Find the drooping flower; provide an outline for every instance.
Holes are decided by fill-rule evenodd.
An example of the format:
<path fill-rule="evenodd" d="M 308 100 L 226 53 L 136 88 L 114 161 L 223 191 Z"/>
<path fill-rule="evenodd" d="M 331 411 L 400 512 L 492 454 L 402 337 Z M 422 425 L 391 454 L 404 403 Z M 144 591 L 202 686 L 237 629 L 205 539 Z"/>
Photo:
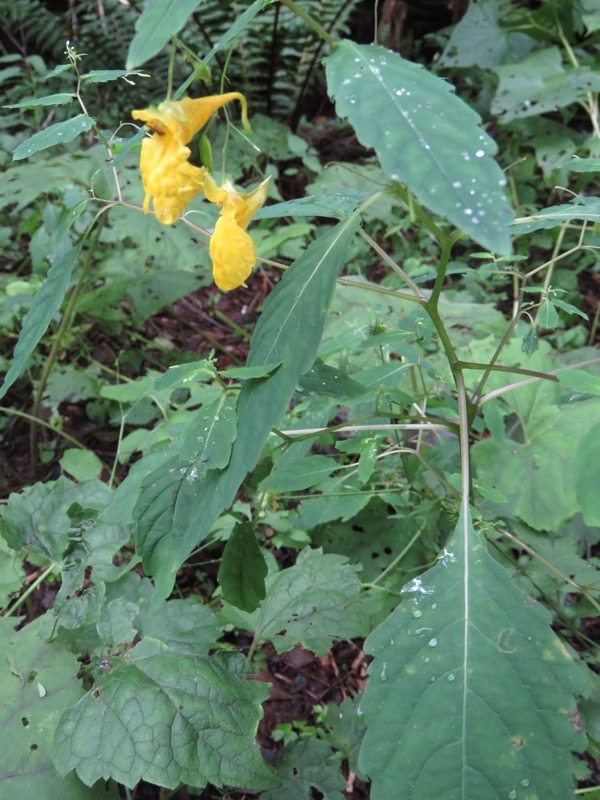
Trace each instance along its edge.
<path fill-rule="evenodd" d="M 153 135 L 142 140 L 140 167 L 145 194 L 143 208 L 147 214 L 152 198 L 157 218 L 165 224 L 173 224 L 191 200 L 202 190 L 206 174 L 206 168 L 193 166 L 188 160 L 191 152 L 187 145 L 198 131 L 205 125 L 216 110 L 234 100 L 239 100 L 242 105 L 242 123 L 249 129 L 245 96 L 237 92 L 194 99 L 186 98 L 180 101 L 165 101 L 157 106 L 131 112 L 133 118 L 144 122 L 153 131 Z"/>
<path fill-rule="evenodd" d="M 266 200 L 269 177 L 253 191 L 245 194 L 237 192 L 229 180 L 219 187 L 210 174 L 206 174 L 204 185 L 204 192 L 208 200 L 221 206 L 221 211 L 212 235 L 209 248 L 213 265 L 213 276 L 216 284 L 222 291 L 229 291 L 243 285 L 257 263 L 254 244 L 246 229 L 252 218 L 262 206 Z"/>

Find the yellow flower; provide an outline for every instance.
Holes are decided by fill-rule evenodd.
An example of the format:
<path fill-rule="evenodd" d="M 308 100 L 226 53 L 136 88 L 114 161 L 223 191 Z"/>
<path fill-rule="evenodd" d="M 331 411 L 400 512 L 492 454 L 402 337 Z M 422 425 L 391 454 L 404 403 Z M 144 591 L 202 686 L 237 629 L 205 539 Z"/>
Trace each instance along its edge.
<path fill-rule="evenodd" d="M 145 194 L 143 208 L 148 213 L 151 198 L 154 198 L 154 208 L 157 218 L 165 224 L 173 224 L 188 204 L 202 189 L 206 174 L 205 168 L 192 165 L 188 160 L 191 152 L 187 145 L 198 131 L 203 127 L 218 108 L 236 99 L 242 103 L 242 123 L 249 129 L 245 96 L 236 92 L 194 99 L 186 98 L 180 101 L 165 101 L 156 107 L 132 112 L 133 119 L 144 121 L 153 132 L 153 136 L 142 140 L 140 167 Z"/>
<path fill-rule="evenodd" d="M 220 188 L 210 174 L 206 174 L 204 184 L 204 192 L 208 200 L 221 206 L 222 208 L 211 238 L 209 247 L 213 265 L 213 276 L 216 284 L 222 291 L 229 291 L 243 285 L 255 266 L 256 260 L 254 244 L 250 236 L 245 230 L 252 218 L 262 206 L 266 200 L 269 177 L 251 192 L 246 194 L 238 193 L 229 180 Z"/>

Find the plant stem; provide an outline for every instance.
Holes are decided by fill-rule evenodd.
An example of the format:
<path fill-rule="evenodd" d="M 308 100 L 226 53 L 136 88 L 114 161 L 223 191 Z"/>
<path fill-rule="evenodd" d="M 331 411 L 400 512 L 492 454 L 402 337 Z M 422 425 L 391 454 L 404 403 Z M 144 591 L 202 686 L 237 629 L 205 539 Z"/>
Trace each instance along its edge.
<path fill-rule="evenodd" d="M 378 243 L 363 230 L 359 229 L 359 233 L 362 237 L 381 258 L 386 263 L 396 272 L 413 292 L 417 298 L 418 302 L 425 303 L 426 299 L 423 295 L 422 291 L 419 287 L 404 271 Z"/>
<path fill-rule="evenodd" d="M 333 48 L 336 47 L 336 43 L 332 36 L 305 11 L 297 5 L 297 3 L 292 0 L 280 0 L 280 2 L 291 10 L 295 14 L 301 18 L 308 26 L 311 29 L 322 39 Z"/>
<path fill-rule="evenodd" d="M 404 548 L 380 574 L 368 585 L 372 588 L 383 579 L 389 572 L 393 570 L 409 551 L 423 532 L 423 528 L 421 526 L 417 531 Z"/>
<path fill-rule="evenodd" d="M 28 413 L 2 406 L 0 406 L 0 412 L 15 416 L 20 417 L 38 425 L 40 425 L 48 429 L 58 436 L 62 437 L 67 441 L 80 449 L 86 449 L 85 445 L 84 445 L 76 439 L 58 428 L 42 419 L 35 417 Z"/>
<path fill-rule="evenodd" d="M 458 395 L 459 426 L 460 430 L 459 436 L 460 442 L 461 478 L 462 501 L 461 502 L 463 521 L 468 518 L 469 508 L 469 501 L 471 493 L 470 459 L 469 456 L 469 437 L 470 421 L 469 416 L 470 405 L 468 400 L 462 371 L 458 370 L 455 373 L 455 377 Z"/>
<path fill-rule="evenodd" d="M 101 215 L 85 261 L 64 313 L 42 372 L 35 396 L 32 411 L 33 420 L 30 431 L 30 455 L 33 473 L 37 477 L 38 468 L 37 449 L 37 421 L 40 415 L 40 410 L 43 396 L 48 380 L 59 354 L 63 340 L 70 327 L 79 295 L 86 279 L 94 256 L 97 243 L 105 221 L 105 215 Z"/>
<path fill-rule="evenodd" d="M 4 617 L 9 617 L 26 601 L 35 590 L 47 577 L 50 573 L 56 569 L 56 565 L 53 563 L 42 572 L 35 581 L 33 581 L 23 594 L 4 612 Z"/>

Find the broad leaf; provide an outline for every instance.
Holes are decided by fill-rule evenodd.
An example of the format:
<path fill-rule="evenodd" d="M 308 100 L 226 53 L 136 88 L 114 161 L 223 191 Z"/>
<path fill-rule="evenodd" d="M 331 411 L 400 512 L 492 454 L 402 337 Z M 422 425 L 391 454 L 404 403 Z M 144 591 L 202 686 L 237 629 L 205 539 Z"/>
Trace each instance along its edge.
<path fill-rule="evenodd" d="M 72 141 L 80 135 L 90 130 L 94 123 L 93 119 L 83 113 L 69 120 L 54 124 L 35 134 L 18 145 L 13 152 L 13 160 L 20 160 L 40 151 L 59 144 L 64 144 Z"/>
<path fill-rule="evenodd" d="M 233 23 L 221 38 L 211 49 L 206 55 L 203 60 L 205 64 L 209 63 L 217 53 L 225 48 L 230 48 L 237 37 L 242 34 L 251 21 L 262 11 L 268 6 L 272 4 L 276 0 L 255 0 L 240 14 L 236 14 Z"/>
<path fill-rule="evenodd" d="M 500 26 L 500 18 L 506 4 L 503 0 L 472 0 L 465 15 L 453 29 L 450 39 L 437 63 L 440 67 L 466 67 L 493 68 L 508 61 L 517 61 L 536 44 L 534 40 L 524 34 L 512 31 L 508 28 Z"/>
<path fill-rule="evenodd" d="M 42 617 L 17 632 L 13 630 L 11 620 L 0 619 L 0 629 L 3 645 L 0 660 L 0 796 L 4 798 L 42 798 L 52 800 L 118 800 L 117 787 L 107 788 L 101 784 L 91 789 L 86 786 L 74 775 L 63 778 L 58 775 L 52 763 L 54 733 L 57 715 L 68 705 L 77 701 L 83 693 L 77 676 L 80 666 L 75 656 L 65 651 L 56 643 L 47 643 L 41 634 Z"/>
<path fill-rule="evenodd" d="M 227 466 L 236 433 L 234 399 L 225 391 L 218 400 L 202 409 L 183 439 L 174 443 L 174 453 L 167 449 L 164 462 L 143 479 L 141 486 L 142 492 L 133 510 L 133 515 L 137 523 L 137 538 L 146 550 L 155 542 L 171 539 L 182 534 L 191 522 L 192 504 L 197 491 L 205 485 L 211 471 L 220 470 Z"/>
<path fill-rule="evenodd" d="M 143 77 L 149 77 L 149 75 L 145 73 L 126 70 L 114 69 L 108 69 L 106 70 L 94 70 L 87 73 L 82 76 L 82 79 L 88 83 L 101 83 L 110 82 L 122 78 L 126 78 L 130 76 Z"/>
<path fill-rule="evenodd" d="M 530 405 L 520 389 L 521 397 L 515 392 L 514 403 L 522 428 L 523 442 L 505 438 L 499 440 L 489 439 L 478 442 L 473 449 L 473 457 L 478 476 L 482 483 L 494 488 L 507 498 L 509 502 L 496 505 L 497 515 L 517 516 L 536 530 L 555 531 L 584 506 L 589 510 L 597 503 L 598 486 L 590 481 L 577 482 L 579 473 L 573 469 L 574 444 L 588 438 L 591 427 L 600 423 L 600 403 L 593 400 L 564 406 L 550 406 L 540 411 Z M 538 384 L 533 391 L 541 405 L 544 401 L 544 389 Z"/>
<path fill-rule="evenodd" d="M 143 10 L 135 25 L 135 34 L 130 43 L 125 67 L 130 70 L 141 65 L 161 51 L 173 36 L 181 30 L 191 15 L 196 11 L 202 0 L 146 0 Z"/>
<path fill-rule="evenodd" d="M 4 108 L 21 108 L 32 109 L 41 106 L 63 105 L 71 102 L 75 96 L 73 93 L 59 93 L 37 98 L 33 98 L 16 103 L 2 106 Z"/>
<path fill-rule="evenodd" d="M 516 234 L 529 233 L 536 230 L 554 228 L 574 220 L 586 220 L 596 223 L 600 221 L 600 199 L 593 197 L 578 196 L 575 203 L 549 207 L 539 212 L 514 221 L 513 229 Z"/>
<path fill-rule="evenodd" d="M 573 471 L 576 495 L 586 526 L 600 526 L 600 423 L 587 431 L 579 443 L 573 465 Z M 600 382 L 596 378 L 597 385 Z"/>
<path fill-rule="evenodd" d="M 14 349 L 13 360 L 0 388 L 0 398 L 2 398 L 24 370 L 28 359 L 41 339 L 52 319 L 61 306 L 70 281 L 71 275 L 77 259 L 79 248 L 73 248 L 62 258 L 50 268 L 46 280 L 36 295 L 29 310 L 24 319 L 19 339 Z"/>
<path fill-rule="evenodd" d="M 366 390 L 364 386 L 351 378 L 345 373 L 318 360 L 305 374 L 300 377 L 298 384 L 302 389 L 310 394 L 338 398 L 353 398 L 364 394 Z"/>
<path fill-rule="evenodd" d="M 208 783 L 253 789 L 269 788 L 276 782 L 269 767 L 264 763 L 254 739 L 261 713 L 260 704 L 266 695 L 266 686 L 244 679 L 247 663 L 238 655 L 199 656 L 161 649 L 156 640 L 144 639 L 124 660 L 108 670 L 92 691 L 62 715 L 56 730 L 54 762 L 61 775 L 75 770 L 84 783 L 91 785 L 100 778 L 110 776 L 131 788 L 142 779 L 166 788 L 175 788 L 181 783 L 201 788 Z"/>
<path fill-rule="evenodd" d="M 498 115 L 501 122 L 546 113 L 572 104 L 590 92 L 600 92 L 600 76 L 588 68 L 569 66 L 566 70 L 562 63 L 562 51 L 557 47 L 538 49 L 527 55 L 518 63 L 498 67 L 496 71 L 500 80 L 492 105 L 492 112 Z"/>
<path fill-rule="evenodd" d="M 334 470 L 338 469 L 338 465 L 334 459 L 323 455 L 310 455 L 293 460 L 287 460 L 280 468 L 276 465 L 273 471 L 260 485 L 260 489 L 264 491 L 279 492 L 299 491 L 312 487 L 329 477 Z"/>
<path fill-rule="evenodd" d="M 375 656 L 361 709 L 368 727 L 359 759 L 360 768 L 372 778 L 372 800 L 402 800 L 477 798 L 489 800 L 533 800 L 539 798 L 562 800 L 573 797 L 570 751 L 583 745 L 574 697 L 586 686 L 567 649 L 550 630 L 551 614 L 514 588 L 506 572 L 490 554 L 473 527 L 468 511 L 462 513 L 454 535 L 447 544 L 435 567 L 403 588 L 405 598 L 390 617 L 367 638 L 366 649 Z"/>
<path fill-rule="evenodd" d="M 218 575 L 218 579 L 225 600 L 243 611 L 253 612 L 266 595 L 265 580 L 268 570 L 266 562 L 258 544 L 253 524 L 244 523 L 236 526 L 232 532 L 225 547 Z"/>
<path fill-rule="evenodd" d="M 181 533 L 175 541 L 169 526 L 154 528 L 145 527 L 138 535 L 138 544 L 147 572 L 155 577 L 159 596 L 167 597 L 170 593 L 177 570 L 195 546 L 206 537 L 218 515 L 231 504 L 244 477 L 255 465 L 273 425 L 277 425 L 283 415 L 296 388 L 299 377 L 310 368 L 315 358 L 322 334 L 325 316 L 334 292 L 336 277 L 345 263 L 348 249 L 360 218 L 355 214 L 309 245 L 302 255 L 285 273 L 282 279 L 266 300 L 261 317 L 253 333 L 247 367 L 270 365 L 281 362 L 281 366 L 266 378 L 244 381 L 238 401 L 238 430 L 242 432 L 234 442 L 229 463 L 223 471 L 211 470 L 202 481 L 183 482 L 179 490 L 178 501 L 185 504 L 185 513 L 181 515 Z M 147 506 L 147 501 L 142 499 L 139 507 Z"/>
<path fill-rule="evenodd" d="M 311 196 L 265 206 L 255 215 L 255 219 L 308 216 L 313 217 L 328 217 L 343 219 L 351 213 L 364 201 L 369 197 L 369 193 L 352 190 L 347 190 L 343 192 L 334 192 Z"/>
<path fill-rule="evenodd" d="M 349 119 L 364 146 L 374 148 L 388 177 L 402 182 L 430 210 L 445 217 L 483 246 L 499 253 L 508 253 L 510 249 L 509 225 L 513 216 L 504 191 L 506 181 L 500 168 L 492 157 L 497 148 L 492 139 L 483 131 L 478 114 L 453 94 L 453 86 L 419 66 L 382 47 L 343 41 L 326 61 L 328 88 L 335 101 L 338 114 Z"/>
<path fill-rule="evenodd" d="M 346 783 L 342 776 L 340 760 L 334 756 L 328 743 L 317 739 L 299 741 L 288 747 L 276 763 L 277 774 L 283 783 L 278 789 L 261 794 L 261 800 L 311 800 L 314 796 L 314 788 L 321 793 L 323 800 L 343 800 Z"/>
<path fill-rule="evenodd" d="M 325 555 L 318 549 L 306 548 L 299 553 L 296 565 L 268 577 L 266 583 L 267 592 L 265 600 L 254 613 L 248 614 L 226 607 L 223 615 L 235 624 L 253 632 L 257 642 L 271 641 L 278 652 L 285 652 L 295 645 L 300 644 L 318 654 L 325 654 L 330 646 L 332 638 L 352 638 L 362 629 L 356 601 L 361 587 L 357 574 L 361 566 L 349 564 L 347 558 L 333 554 Z"/>

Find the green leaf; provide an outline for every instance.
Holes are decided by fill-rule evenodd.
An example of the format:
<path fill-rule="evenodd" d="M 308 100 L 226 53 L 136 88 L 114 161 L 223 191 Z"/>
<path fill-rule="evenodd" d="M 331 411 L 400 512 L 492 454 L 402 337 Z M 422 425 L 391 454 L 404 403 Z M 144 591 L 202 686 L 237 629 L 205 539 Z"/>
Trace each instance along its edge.
<path fill-rule="evenodd" d="M 159 378 L 154 383 L 155 388 L 160 391 L 167 389 L 171 389 L 178 388 L 190 383 L 212 380 L 216 374 L 216 370 L 209 361 L 203 359 L 198 361 L 172 366 Z"/>
<path fill-rule="evenodd" d="M 72 93 L 59 93 L 37 98 L 33 98 L 16 103 L 2 106 L 4 108 L 20 108 L 31 109 L 42 106 L 64 105 L 71 102 L 76 95 Z"/>
<path fill-rule="evenodd" d="M 561 309 L 567 313 L 572 315 L 573 314 L 577 315 L 587 321 L 589 319 L 587 314 L 586 314 L 576 307 L 571 304 L 564 301 L 559 298 L 553 297 L 552 300 L 553 305 Z"/>
<path fill-rule="evenodd" d="M 35 134 L 18 145 L 13 152 L 13 160 L 18 160 L 26 158 L 33 154 L 53 146 L 70 142 L 82 134 L 90 130 L 94 123 L 92 118 L 83 113 L 69 120 L 54 124 Z"/>
<path fill-rule="evenodd" d="M 447 82 L 382 47 L 342 41 L 326 62 L 328 88 L 335 100 L 338 114 L 349 119 L 362 143 L 375 149 L 381 164 L 390 179 L 402 181 L 421 203 L 469 234 L 474 240 L 490 250 L 505 254 L 510 252 L 509 225 L 513 216 L 504 191 L 506 181 L 500 168 L 492 157 L 497 148 L 494 142 L 482 129 L 478 114 L 453 94 L 453 87 Z"/>
<path fill-rule="evenodd" d="M 192 505 L 197 492 L 207 483 L 211 471 L 221 470 L 227 466 L 236 433 L 234 400 L 225 391 L 217 401 L 202 408 L 183 441 L 174 443 L 177 453 L 165 452 L 166 460 L 145 477 L 141 484 L 142 493 L 133 509 L 133 516 L 137 523 L 136 537 L 143 553 L 146 554 L 165 540 L 173 547 L 173 539 L 179 536 L 191 524 L 198 524 L 198 519 L 194 523 Z"/>
<path fill-rule="evenodd" d="M 60 773 L 65 774 L 74 769 L 86 785 L 110 776 L 132 789 L 141 779 L 171 789 L 182 783 L 201 788 L 209 782 L 218 787 L 225 785 L 255 790 L 269 788 L 275 783 L 271 770 L 263 761 L 254 738 L 261 714 L 260 704 L 267 696 L 266 686 L 243 679 L 248 670 L 244 657 L 236 655 L 199 656 L 162 649 L 155 640 L 145 639 L 129 653 L 129 657 L 107 671 L 90 692 L 60 718 L 56 731 L 54 761 Z"/>
<path fill-rule="evenodd" d="M 257 541 L 253 525 L 249 523 L 241 523 L 234 528 L 228 540 L 223 553 L 222 560 L 218 575 L 218 579 L 225 600 L 243 611 L 253 612 L 266 595 L 265 580 L 268 570 L 266 562 Z"/>
<path fill-rule="evenodd" d="M 472 450 L 474 462 L 480 482 L 494 488 L 508 498 L 508 502 L 497 506 L 498 516 L 516 516 L 536 530 L 554 531 L 580 510 L 582 503 L 594 504 L 593 494 L 598 492 L 590 483 L 579 484 L 573 468 L 573 452 L 578 443 L 586 439 L 592 426 L 600 422 L 600 403 L 593 400 L 562 406 L 543 406 L 556 392 L 546 396 L 539 383 L 533 387 L 527 387 L 514 393 L 509 406 L 515 411 L 522 426 L 518 441 L 508 438 L 498 441 L 491 439 L 478 442 Z M 529 397 L 525 394 L 528 388 L 533 388 Z"/>
<path fill-rule="evenodd" d="M 539 309 L 538 320 L 539 324 L 542 329 L 553 329 L 558 325 L 559 321 L 558 313 L 554 307 L 553 302 L 547 299 L 541 305 Z"/>
<path fill-rule="evenodd" d="M 40 798 L 50 800 L 118 800 L 118 793 L 114 785 L 108 788 L 101 784 L 91 789 L 86 786 L 74 775 L 63 778 L 56 773 L 52 763 L 54 734 L 57 716 L 66 706 L 77 701 L 82 693 L 77 676 L 80 666 L 75 655 L 67 652 L 56 642 L 47 643 L 40 630 L 45 621 L 42 616 L 17 633 L 12 628 L 11 619 L 0 619 L 0 629 L 3 645 L 0 663 L 0 792 L 3 798 Z"/>
<path fill-rule="evenodd" d="M 103 467 L 102 463 L 98 457 L 90 450 L 77 448 L 68 448 L 63 454 L 59 462 L 63 470 L 79 481 L 98 477 Z"/>
<path fill-rule="evenodd" d="M 366 651 L 376 656 L 369 670 L 371 675 L 361 707 L 368 728 L 358 761 L 361 768 L 372 780 L 372 795 L 375 800 L 405 800 L 474 798 L 490 800 L 537 798 L 563 800 L 574 797 L 571 772 L 571 751 L 583 745 L 574 697 L 586 686 L 568 651 L 549 628 L 552 614 L 513 587 L 505 570 L 488 554 L 486 546 L 473 528 L 468 511 L 462 513 L 454 535 L 447 544 L 435 567 L 403 588 L 405 598 L 390 617 L 367 638 Z"/>
<path fill-rule="evenodd" d="M 588 33 L 593 33 L 600 30 L 600 10 L 598 7 L 596 0 L 580 0 L 579 6 L 580 6 L 582 13 L 582 20 L 587 29 Z"/>
<path fill-rule="evenodd" d="M 586 526 L 600 526 L 600 423 L 588 431 L 579 443 L 575 455 L 573 469 L 576 495 Z"/>
<path fill-rule="evenodd" d="M 291 461 L 287 460 L 281 467 L 276 466 L 271 474 L 261 482 L 260 487 L 261 491 L 280 492 L 300 491 L 314 486 L 330 476 L 332 472 L 338 469 L 338 465 L 334 459 L 326 456 L 318 455 L 310 455 Z"/>
<path fill-rule="evenodd" d="M 231 367 L 220 373 L 224 377 L 243 380 L 256 379 L 264 378 L 272 374 L 281 366 L 281 362 L 277 362 L 277 363 L 265 365 L 257 365 L 250 367 Z"/>
<path fill-rule="evenodd" d="M 160 52 L 174 35 L 182 29 L 191 15 L 196 11 L 202 0 L 150 0 L 146 0 L 141 14 L 138 18 L 135 25 L 135 33 L 130 43 L 126 62 L 126 66 L 128 70 L 138 67 Z"/>
<path fill-rule="evenodd" d="M 577 196 L 575 203 L 549 207 L 539 212 L 517 220 L 513 226 L 516 234 L 525 234 L 541 229 L 550 229 L 575 220 L 587 220 L 595 223 L 600 222 L 600 198 L 594 197 Z"/>
<path fill-rule="evenodd" d="M 0 608 L 5 608 L 9 597 L 23 585 L 25 575 L 22 562 L 15 552 L 7 548 L 2 541 L 0 543 Z M 0 518 L 0 534 L 2 530 L 2 521 Z"/>
<path fill-rule="evenodd" d="M 600 375 L 588 372 L 581 369 L 561 369 L 556 371 L 556 376 L 563 385 L 577 392 L 583 392 L 600 397 Z"/>
<path fill-rule="evenodd" d="M 346 373 L 317 360 L 310 370 L 300 377 L 298 384 L 304 391 L 317 395 L 338 398 L 352 398 L 360 396 L 366 392 L 365 387 L 348 376 Z"/>
<path fill-rule="evenodd" d="M 34 298 L 31 306 L 23 321 L 22 328 L 18 341 L 15 346 L 11 365 L 0 388 L 0 398 L 4 397 L 8 390 L 19 377 L 25 368 L 28 359 L 44 334 L 52 319 L 61 306 L 70 281 L 72 271 L 75 265 L 79 252 L 79 248 L 73 248 L 50 268 L 46 280 Z"/>
<path fill-rule="evenodd" d="M 532 326 L 523 337 L 521 345 L 521 351 L 530 357 L 539 349 L 539 339 L 535 330 Z"/>
<path fill-rule="evenodd" d="M 482 69 L 493 68 L 507 61 L 517 61 L 536 44 L 531 38 L 521 33 L 516 33 L 500 24 L 501 14 L 505 9 L 506 4 L 496 0 L 474 0 L 469 5 L 467 12 L 453 29 L 450 39 L 436 65 L 443 67 L 468 67 L 475 66 Z"/>
<path fill-rule="evenodd" d="M 522 58 L 519 63 L 498 67 L 496 71 L 499 77 L 499 84 L 492 103 L 492 112 L 498 116 L 501 122 L 508 122 L 515 119 L 547 113 L 572 104 L 590 92 L 600 92 L 600 77 L 588 68 L 570 66 L 565 70 L 562 63 L 562 51 L 557 47 L 536 50 Z"/>
<path fill-rule="evenodd" d="M 247 362 L 248 367 L 270 365 L 281 362 L 281 367 L 266 378 L 244 381 L 238 401 L 238 428 L 242 433 L 234 442 L 229 463 L 222 471 L 211 470 L 203 481 L 184 482 L 179 491 L 179 498 L 185 501 L 185 511 L 181 516 L 176 542 L 168 525 L 158 529 L 142 528 L 138 533 L 138 545 L 147 572 L 155 577 L 158 595 L 165 597 L 170 594 L 177 570 L 194 547 L 207 536 L 214 522 L 222 511 L 231 505 L 244 477 L 255 465 L 273 425 L 277 425 L 287 408 L 301 375 L 313 364 L 321 338 L 325 317 L 334 292 L 336 277 L 344 265 L 350 244 L 359 222 L 359 215 L 354 215 L 311 243 L 285 274 L 266 300 L 261 317 L 254 330 Z"/>
<path fill-rule="evenodd" d="M 130 76 L 145 77 L 151 77 L 146 73 L 126 70 L 114 69 L 110 69 L 106 70 L 94 70 L 81 76 L 83 80 L 89 83 L 101 83 L 110 82 L 122 78 L 126 78 Z"/>
<path fill-rule="evenodd" d="M 272 4 L 276 0 L 254 0 L 246 9 L 243 13 L 235 15 L 235 20 L 218 42 L 214 45 L 204 58 L 203 63 L 208 64 L 218 52 L 226 48 L 230 48 L 235 39 L 244 31 L 252 20 L 262 11 L 268 6 Z"/>
<path fill-rule="evenodd" d="M 565 166 L 568 171 L 580 173 L 600 173 L 600 158 L 585 158 L 573 157 Z"/>
<path fill-rule="evenodd" d="M 233 620 L 235 624 L 253 632 L 257 641 L 271 641 L 278 652 L 285 652 L 298 643 L 320 655 L 324 655 L 331 645 L 331 638 L 351 638 L 361 630 L 361 623 L 355 601 L 360 591 L 360 583 L 356 573 L 361 569 L 358 565 L 349 564 L 347 558 L 332 554 L 324 555 L 320 549 L 306 548 L 299 553 L 295 566 L 268 576 L 266 583 L 266 596 L 260 607 L 250 615 L 225 606 L 224 616 Z"/>
<path fill-rule="evenodd" d="M 324 800 L 343 800 L 346 782 L 342 776 L 340 760 L 333 756 L 330 746 L 326 742 L 316 739 L 296 742 L 286 749 L 276 763 L 277 774 L 282 783 L 277 790 L 267 792 L 261 795 L 261 800 L 312 800 L 314 788 L 320 792 Z"/>
<path fill-rule="evenodd" d="M 288 201 L 265 206 L 255 215 L 255 219 L 261 219 L 304 216 L 313 217 L 328 217 L 343 219 L 353 212 L 363 202 L 370 196 L 368 193 L 351 190 L 347 190 L 343 192 L 332 192 Z"/>

